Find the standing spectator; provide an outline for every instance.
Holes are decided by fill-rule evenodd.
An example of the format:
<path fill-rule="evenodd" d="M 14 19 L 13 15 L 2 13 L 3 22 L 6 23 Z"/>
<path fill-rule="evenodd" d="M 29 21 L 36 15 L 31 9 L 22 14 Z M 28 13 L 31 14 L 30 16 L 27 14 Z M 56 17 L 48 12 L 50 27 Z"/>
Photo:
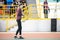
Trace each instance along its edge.
<path fill-rule="evenodd" d="M 48 18 L 48 11 L 49 9 L 47 0 L 45 0 L 44 3 L 44 9 L 43 7 L 44 11 L 44 17 L 47 18 Z"/>

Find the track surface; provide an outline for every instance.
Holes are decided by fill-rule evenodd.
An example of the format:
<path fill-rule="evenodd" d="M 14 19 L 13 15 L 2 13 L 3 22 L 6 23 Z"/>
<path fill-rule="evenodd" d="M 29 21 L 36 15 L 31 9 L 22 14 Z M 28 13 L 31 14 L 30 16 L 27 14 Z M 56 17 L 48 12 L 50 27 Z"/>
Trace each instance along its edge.
<path fill-rule="evenodd" d="M 58 32 L 48 32 L 36 33 L 23 33 L 23 35 L 21 35 L 25 38 L 24 39 L 20 39 L 16 38 L 17 39 L 14 38 L 15 32 L 0 32 L 0 40 L 60 40 L 60 33 Z"/>

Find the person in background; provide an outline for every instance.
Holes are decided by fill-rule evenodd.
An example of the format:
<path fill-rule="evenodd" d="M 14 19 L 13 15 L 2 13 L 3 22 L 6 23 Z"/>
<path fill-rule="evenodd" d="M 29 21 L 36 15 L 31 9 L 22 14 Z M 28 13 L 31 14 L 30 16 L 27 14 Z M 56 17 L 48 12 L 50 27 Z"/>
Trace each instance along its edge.
<path fill-rule="evenodd" d="M 44 3 L 44 8 L 43 6 L 44 12 L 44 17 L 47 18 L 48 18 L 48 9 L 50 11 L 47 0 L 45 0 Z"/>
<path fill-rule="evenodd" d="M 16 11 L 16 19 L 18 26 L 18 28 L 14 37 L 15 37 L 16 39 L 19 32 L 19 37 L 20 39 L 24 39 L 22 36 L 22 30 L 21 19 L 23 14 L 22 13 L 21 7 L 20 6 L 22 5 L 19 5 Z"/>

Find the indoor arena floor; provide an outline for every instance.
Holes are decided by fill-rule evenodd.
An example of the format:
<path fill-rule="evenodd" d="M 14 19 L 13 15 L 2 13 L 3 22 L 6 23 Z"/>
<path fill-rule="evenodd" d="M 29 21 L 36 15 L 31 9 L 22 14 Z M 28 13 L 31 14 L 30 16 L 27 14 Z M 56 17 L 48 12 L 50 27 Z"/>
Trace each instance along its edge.
<path fill-rule="evenodd" d="M 40 32 L 36 33 L 37 32 L 33 33 L 23 33 L 23 35 L 21 35 L 25 38 L 24 39 L 14 38 L 15 33 L 13 32 L 0 32 L 0 40 L 60 40 L 60 33 L 58 32 L 42 32 L 38 33 Z"/>

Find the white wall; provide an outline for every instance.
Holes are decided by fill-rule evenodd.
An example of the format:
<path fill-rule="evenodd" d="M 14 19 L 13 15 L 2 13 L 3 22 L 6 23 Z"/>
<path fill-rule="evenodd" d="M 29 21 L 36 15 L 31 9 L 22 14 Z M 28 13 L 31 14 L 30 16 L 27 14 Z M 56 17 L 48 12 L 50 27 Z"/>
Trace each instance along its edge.
<path fill-rule="evenodd" d="M 58 20 L 57 23 L 57 31 L 60 32 L 60 20 Z"/>
<path fill-rule="evenodd" d="M 49 20 L 29 20 L 24 23 L 22 22 L 23 27 L 23 31 L 27 31 L 34 32 L 50 32 L 51 30 L 51 23 L 50 25 L 51 21 Z"/>
<path fill-rule="evenodd" d="M 51 20 L 26 20 L 25 22 L 22 22 L 22 30 L 23 32 L 50 32 L 51 31 Z M 2 31 L 3 32 L 6 31 L 6 21 L 5 20 L 0 20 L 0 32 Z M 57 30 L 59 32 L 60 31 L 60 20 L 57 21 Z M 9 32 L 16 31 L 17 30 L 17 26 L 14 27 L 15 27 L 10 29 Z M 13 23 L 16 23 L 15 19 L 14 21 L 11 20 L 11 21 L 9 21 L 10 27 Z M 14 22 L 15 21 L 15 22 Z"/>
<path fill-rule="evenodd" d="M 38 31 L 45 32 L 50 32 L 51 30 L 51 20 L 39 20 L 38 23 Z"/>
<path fill-rule="evenodd" d="M 50 32 L 51 30 L 51 23 L 50 25 L 51 21 L 49 20 L 27 20 L 24 22 L 22 22 L 22 31 L 25 32 Z M 17 30 L 17 26 L 15 26 L 15 27 L 10 29 L 9 32 L 13 31 L 13 32 Z"/>
<path fill-rule="evenodd" d="M 6 21 L 4 20 L 0 20 L 0 33 L 1 31 L 4 32 L 6 31 Z"/>

